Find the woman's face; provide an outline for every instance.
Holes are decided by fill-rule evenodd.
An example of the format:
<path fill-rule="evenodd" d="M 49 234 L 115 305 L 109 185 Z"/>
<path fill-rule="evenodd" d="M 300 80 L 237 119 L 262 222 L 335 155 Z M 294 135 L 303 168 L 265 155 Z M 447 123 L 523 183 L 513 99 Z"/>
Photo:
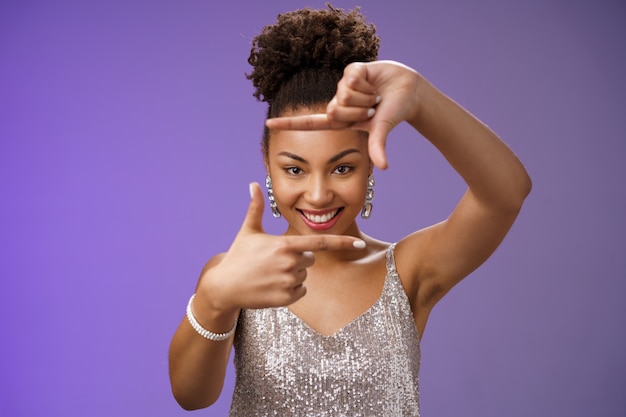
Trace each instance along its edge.
<path fill-rule="evenodd" d="M 367 138 L 363 133 L 353 130 L 327 130 L 323 131 L 270 131 L 267 167 L 272 180 L 274 196 L 280 211 L 289 224 L 287 234 L 314 234 L 321 233 L 358 235 L 358 227 L 354 218 L 360 213 L 365 197 L 368 177 L 372 169 L 367 148 Z"/>

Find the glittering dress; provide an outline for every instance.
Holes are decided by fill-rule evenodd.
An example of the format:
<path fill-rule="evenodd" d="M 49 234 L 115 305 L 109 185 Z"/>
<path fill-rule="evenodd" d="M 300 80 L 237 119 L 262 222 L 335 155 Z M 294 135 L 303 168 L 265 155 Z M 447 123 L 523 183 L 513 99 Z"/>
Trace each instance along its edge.
<path fill-rule="evenodd" d="M 381 296 L 367 311 L 331 336 L 325 336 L 312 329 L 286 307 L 242 311 L 235 341 L 235 353 L 236 383 L 230 413 L 230 417 L 267 416 L 313 416 L 317 417 L 360 416 L 419 416 L 419 400 L 418 377 L 420 361 L 419 337 L 409 302 L 395 268 L 394 245 L 390 245 L 386 255 L 387 273 Z"/>

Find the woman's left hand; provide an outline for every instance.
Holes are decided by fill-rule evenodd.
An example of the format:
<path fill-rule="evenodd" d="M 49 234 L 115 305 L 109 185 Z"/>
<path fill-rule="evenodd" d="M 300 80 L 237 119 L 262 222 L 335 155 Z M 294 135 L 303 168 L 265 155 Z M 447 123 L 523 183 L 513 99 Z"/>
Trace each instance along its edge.
<path fill-rule="evenodd" d="M 300 116 L 271 118 L 266 121 L 268 129 L 294 130 L 356 129 L 369 132 L 369 141 L 368 145 L 370 157 L 375 166 L 381 169 L 386 169 L 388 165 L 385 149 L 386 140 L 390 131 L 402 121 L 415 119 L 418 112 L 418 88 L 421 78 L 417 72 L 402 64 L 391 61 L 377 61 L 365 63 L 352 63 L 345 68 L 343 76 L 338 84 L 336 94 L 327 106 L 326 113 Z"/>

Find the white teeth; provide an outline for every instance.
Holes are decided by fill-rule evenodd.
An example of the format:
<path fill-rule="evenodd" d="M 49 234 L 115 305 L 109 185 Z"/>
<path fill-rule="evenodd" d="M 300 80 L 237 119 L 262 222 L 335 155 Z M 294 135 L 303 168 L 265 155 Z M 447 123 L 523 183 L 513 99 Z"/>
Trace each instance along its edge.
<path fill-rule="evenodd" d="M 331 212 L 327 213 L 323 215 L 314 215 L 304 212 L 303 213 L 306 218 L 310 221 L 314 222 L 315 223 L 325 223 L 329 221 L 336 215 L 338 210 L 334 210 Z"/>

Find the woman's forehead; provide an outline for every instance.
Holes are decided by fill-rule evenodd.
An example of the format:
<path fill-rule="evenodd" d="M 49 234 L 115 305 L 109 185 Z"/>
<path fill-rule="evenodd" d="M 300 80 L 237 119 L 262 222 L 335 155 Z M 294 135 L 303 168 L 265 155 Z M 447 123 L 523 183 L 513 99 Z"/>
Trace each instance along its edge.
<path fill-rule="evenodd" d="M 275 132 L 271 135 L 269 143 L 269 151 L 270 155 L 277 155 L 281 153 L 286 152 L 297 155 L 306 159 L 307 156 L 314 157 L 329 157 L 337 154 L 347 149 L 356 149 L 359 153 L 363 153 L 367 154 L 367 137 L 358 131 L 345 129 L 347 130 L 327 130 L 305 131 L 283 130 Z"/>

